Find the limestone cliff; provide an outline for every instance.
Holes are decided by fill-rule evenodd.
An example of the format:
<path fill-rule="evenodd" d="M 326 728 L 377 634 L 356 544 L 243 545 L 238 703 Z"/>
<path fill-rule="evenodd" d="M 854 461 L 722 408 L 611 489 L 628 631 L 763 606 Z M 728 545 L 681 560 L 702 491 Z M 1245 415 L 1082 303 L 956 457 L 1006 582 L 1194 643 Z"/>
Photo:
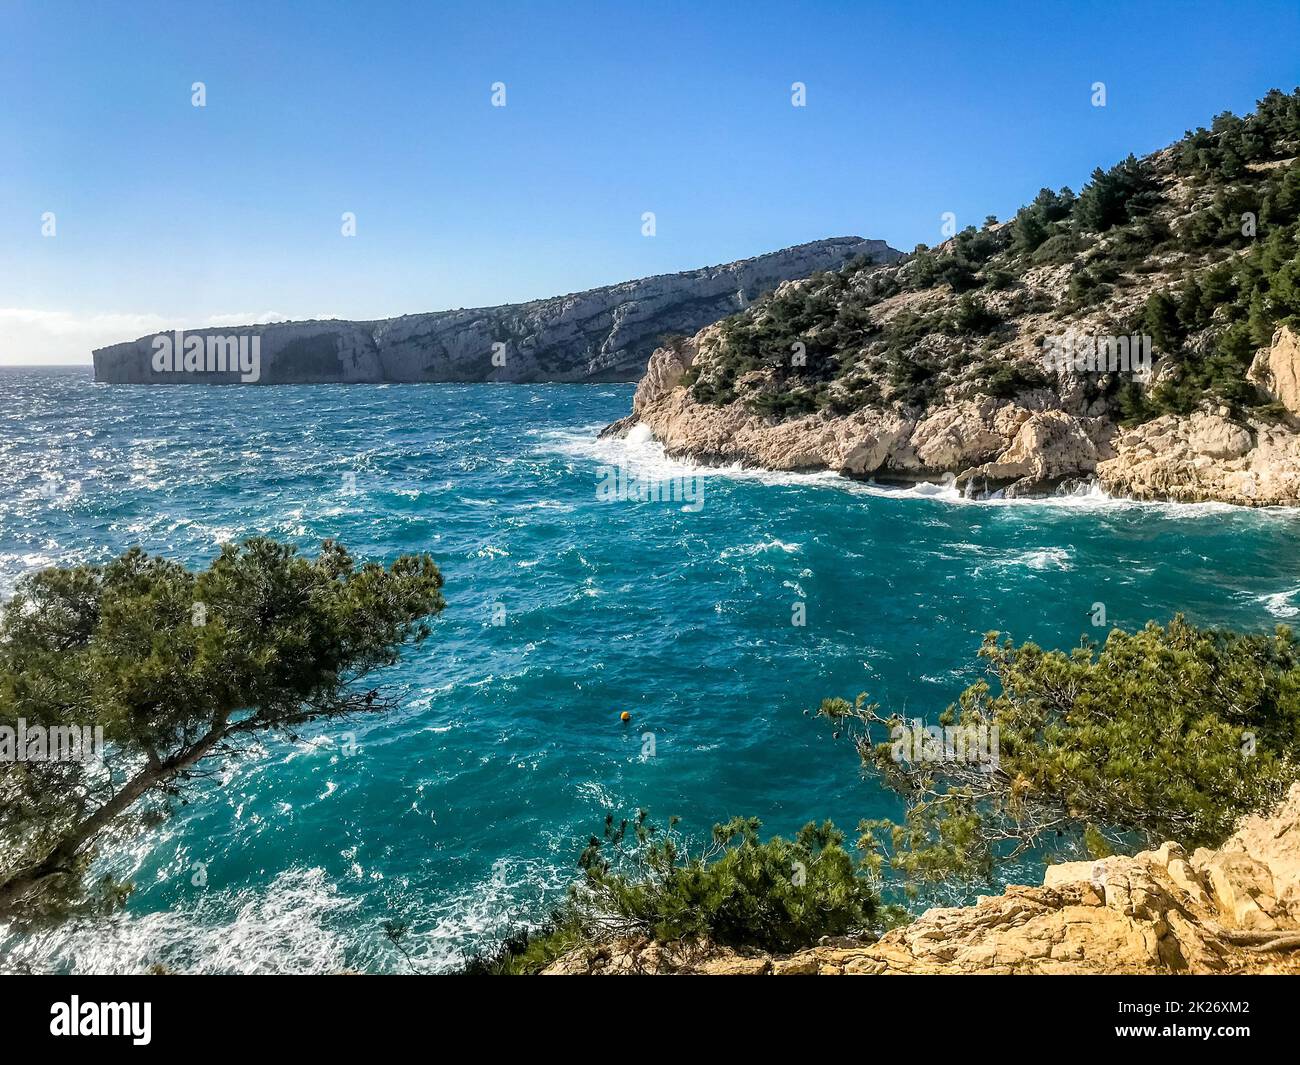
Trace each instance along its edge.
<path fill-rule="evenodd" d="M 1060 394 L 1040 389 L 1009 399 L 978 395 L 936 405 L 923 412 L 863 409 L 841 417 L 818 414 L 778 421 L 759 415 L 740 402 L 720 406 L 696 402 L 680 381 L 700 348 L 717 337 L 712 327 L 689 341 L 655 352 L 635 395 L 632 415 L 605 430 L 616 436 L 637 423 L 646 425 L 671 455 L 778 470 L 835 470 L 849 476 L 892 482 L 949 481 L 976 494 L 999 490 L 1006 497 L 1041 495 L 1095 480 L 1106 493 L 1130 498 L 1184 502 L 1220 501 L 1249 506 L 1300 506 L 1300 398 L 1288 391 L 1278 394 L 1286 413 L 1282 419 L 1242 418 L 1218 403 L 1186 416 L 1165 415 L 1127 430 L 1118 426 L 1106 407 L 1098 414 L 1066 403 Z M 1284 325 L 1270 347 L 1260 349 L 1257 364 L 1276 365 L 1280 374 L 1300 375 L 1300 345 L 1296 333 Z"/>
<path fill-rule="evenodd" d="M 870 262 L 893 262 L 900 254 L 878 240 L 844 237 L 816 241 L 725 265 L 653 277 L 528 303 L 417 314 L 370 322 L 332 320 L 283 323 L 191 331 L 189 336 L 260 337 L 260 383 L 501 381 L 506 382 L 586 382 L 635 381 L 644 371 L 649 355 L 667 334 L 688 334 L 746 306 L 786 280 L 841 266 L 860 257 Z M 236 373 L 158 372 L 151 366 L 153 335 L 94 351 L 95 380 L 113 383 L 235 383 Z"/>
<path fill-rule="evenodd" d="M 605 430 L 618 435 L 639 422 L 674 456 L 782 470 L 824 470 L 886 482 L 948 481 L 972 494 L 1041 495 L 1095 483 L 1108 493 L 1150 500 L 1219 501 L 1255 506 L 1300 506 L 1300 276 L 1300 92 L 1288 95 L 1270 93 L 1254 116 L 1198 131 L 1168 149 L 1097 172 L 1081 194 L 1045 190 L 1013 220 L 970 227 L 933 249 L 922 246 L 899 262 L 790 281 L 750 308 L 654 353 L 637 390 L 631 415 Z M 1236 137 L 1258 138 L 1244 149 Z M 1242 164 L 1242 149 L 1258 159 Z"/>
<path fill-rule="evenodd" d="M 909 925 L 888 932 L 877 941 L 842 939 L 786 956 L 699 946 L 666 946 L 639 940 L 596 944 L 567 954 L 545 970 L 546 975 L 698 974 L 783 975 L 1300 973 L 1300 787 L 1298 783 L 1272 815 L 1248 817 L 1223 847 L 1187 853 L 1175 842 L 1133 856 L 1049 866 L 1041 886 L 1011 886 L 1001 895 L 983 898 L 975 906 L 931 909 Z"/>

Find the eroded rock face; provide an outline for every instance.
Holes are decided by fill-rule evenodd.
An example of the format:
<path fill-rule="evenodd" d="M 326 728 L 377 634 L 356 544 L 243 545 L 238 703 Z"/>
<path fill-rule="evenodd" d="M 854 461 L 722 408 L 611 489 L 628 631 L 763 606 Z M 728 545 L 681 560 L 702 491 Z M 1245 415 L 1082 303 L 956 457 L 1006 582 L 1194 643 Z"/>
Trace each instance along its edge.
<path fill-rule="evenodd" d="M 1180 502 L 1218 501 L 1251 506 L 1294 506 L 1300 504 L 1300 435 L 1284 424 L 1253 423 L 1243 427 L 1219 413 L 1199 412 L 1186 419 L 1167 415 L 1119 434 L 1114 458 L 1097 464 L 1097 477 L 1103 489 L 1111 494 L 1140 499 L 1165 499 Z"/>
<path fill-rule="evenodd" d="M 1063 478 L 1092 475 L 1101 459 L 1112 457 L 1113 427 L 1105 420 L 1028 407 L 1012 401 L 987 397 L 935 408 L 918 421 L 897 413 L 866 409 L 838 418 L 819 414 L 774 423 L 737 404 L 718 406 L 695 403 L 679 382 L 688 365 L 678 352 L 656 352 L 636 394 L 634 415 L 610 428 L 621 433 L 637 422 L 648 426 L 669 454 L 694 457 L 705 461 L 734 462 L 777 470 L 830 469 L 855 477 L 900 481 L 949 480 L 984 488 L 1050 489 Z"/>
<path fill-rule="evenodd" d="M 677 387 L 686 371 L 690 368 L 699 347 L 701 337 L 692 337 L 676 345 L 655 350 L 648 361 L 646 372 L 637 385 L 633 400 L 633 412 L 637 413 L 645 406 L 657 399 L 670 393 Z M 706 328 L 702 335 L 706 336 L 712 331 Z"/>
<path fill-rule="evenodd" d="M 1189 857 L 1176 842 L 1132 856 L 1050 866 L 1040 887 L 1012 886 L 1002 895 L 985 898 L 974 906 L 930 909 L 909 926 L 891 931 L 875 942 L 840 940 L 784 957 L 705 946 L 671 946 L 628 940 L 590 946 L 566 955 L 545 971 L 549 975 L 669 974 L 776 975 L 1300 973 L 1300 787 L 1298 783 L 1272 816 L 1245 818 L 1237 832 L 1218 850 L 1199 849 Z"/>
<path fill-rule="evenodd" d="M 257 383 L 380 382 L 585 382 L 636 381 L 665 334 L 693 334 L 788 280 L 839 267 L 860 255 L 873 262 L 894 262 L 900 254 L 882 241 L 845 237 L 817 241 L 721 266 L 652 277 L 530 303 L 410 315 L 372 322 L 314 321 L 191 331 L 188 335 L 260 336 L 261 370 Z M 158 373 L 151 367 L 152 336 L 94 351 L 96 380 L 114 383 L 236 383 L 239 375 L 226 373 Z"/>
<path fill-rule="evenodd" d="M 1248 373 L 1248 379 L 1276 401 L 1281 403 L 1292 416 L 1300 416 L 1300 335 L 1287 326 L 1282 326 L 1274 334 L 1270 347 L 1259 351 Z"/>
<path fill-rule="evenodd" d="M 1004 483 L 1013 494 L 1033 494 L 1049 491 L 1063 480 L 1088 474 L 1096 469 L 1099 458 L 1109 451 L 1110 434 L 1094 425 L 1099 419 L 1079 418 L 1061 411 L 1052 410 L 1030 413 L 1021 421 L 1013 439 L 995 460 L 966 471 L 958 477 L 959 484 Z"/>
<path fill-rule="evenodd" d="M 980 494 L 999 490 L 1011 496 L 1050 494 L 1063 484 L 1095 479 L 1106 493 L 1129 498 L 1183 502 L 1219 501 L 1248 506 L 1300 506 L 1300 433 L 1288 421 L 1233 421 L 1225 407 L 1184 416 L 1166 415 L 1124 431 L 1106 416 L 1064 410 L 1061 399 L 1051 393 L 1028 394 L 1015 400 L 981 397 L 933 407 L 919 419 L 867 407 L 840 418 L 821 413 L 774 423 L 738 402 L 719 406 L 695 402 L 681 380 L 701 349 L 716 342 L 714 330 L 706 330 L 689 342 L 655 353 L 636 393 L 633 415 L 606 430 L 618 434 L 639 423 L 648 427 L 670 455 L 781 470 L 834 470 L 850 476 L 900 482 L 947 481 Z M 1281 330 L 1273 351 L 1293 343 Z"/>

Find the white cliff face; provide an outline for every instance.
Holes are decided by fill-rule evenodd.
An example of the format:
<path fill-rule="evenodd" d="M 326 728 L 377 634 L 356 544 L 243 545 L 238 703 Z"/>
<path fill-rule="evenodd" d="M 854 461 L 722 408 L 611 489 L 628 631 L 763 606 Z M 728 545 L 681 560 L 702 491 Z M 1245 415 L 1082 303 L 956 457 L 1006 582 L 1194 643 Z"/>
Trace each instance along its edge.
<path fill-rule="evenodd" d="M 311 321 L 195 331 L 189 335 L 259 336 L 262 343 L 259 383 L 496 381 L 505 382 L 603 382 L 639 380 L 651 354 L 667 334 L 690 335 L 737 310 L 787 280 L 838 267 L 859 256 L 874 262 L 894 262 L 900 254 L 881 241 L 847 237 L 823 240 L 724 265 L 653 277 L 524 304 L 410 315 L 373 322 Z M 236 383 L 238 374 L 156 372 L 151 364 L 152 336 L 94 351 L 96 380 L 113 383 Z"/>

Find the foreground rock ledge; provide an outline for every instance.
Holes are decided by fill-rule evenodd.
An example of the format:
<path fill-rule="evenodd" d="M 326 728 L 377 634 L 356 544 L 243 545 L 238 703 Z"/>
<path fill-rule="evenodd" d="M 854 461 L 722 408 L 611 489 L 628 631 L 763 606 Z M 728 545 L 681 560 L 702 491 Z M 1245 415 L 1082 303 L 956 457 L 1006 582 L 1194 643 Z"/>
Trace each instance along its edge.
<path fill-rule="evenodd" d="M 1049 866 L 1042 887 L 1014 886 L 971 907 L 930 909 L 909 926 L 892 931 L 876 942 L 840 940 L 787 956 L 707 947 L 664 946 L 639 939 L 594 945 L 566 954 L 546 969 L 544 975 L 704 974 L 709 975 L 1116 974 L 1300 974 L 1300 787 L 1297 783 L 1272 817 L 1249 817 L 1220 850 L 1198 849 L 1190 856 L 1175 842 L 1134 856 Z"/>

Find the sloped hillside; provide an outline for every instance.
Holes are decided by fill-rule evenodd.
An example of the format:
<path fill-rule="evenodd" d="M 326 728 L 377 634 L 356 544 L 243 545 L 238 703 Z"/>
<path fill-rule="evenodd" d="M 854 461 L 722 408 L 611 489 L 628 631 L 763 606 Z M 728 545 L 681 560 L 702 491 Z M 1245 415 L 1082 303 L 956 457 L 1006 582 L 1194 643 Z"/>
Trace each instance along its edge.
<path fill-rule="evenodd" d="M 96 381 L 112 383 L 225 384 L 243 381 L 260 384 L 418 382 L 579 382 L 636 381 L 645 370 L 649 356 L 666 335 L 691 333 L 733 312 L 787 280 L 853 262 L 893 262 L 900 254 L 882 241 L 837 236 L 726 264 L 642 279 L 528 303 L 417 314 L 365 322 L 334 320 L 267 324 L 191 331 L 191 338 L 256 338 L 261 361 L 253 377 L 203 361 L 201 348 L 192 364 L 178 357 L 175 366 L 154 363 L 154 335 L 94 351 Z"/>
<path fill-rule="evenodd" d="M 1273 90 L 1244 118 L 1225 113 L 1166 149 L 1095 171 L 1081 191 L 1044 189 L 1011 220 L 969 227 L 934 249 L 921 246 L 895 265 L 856 264 L 785 284 L 767 299 L 653 355 L 630 416 L 606 431 L 617 433 L 642 422 L 675 454 L 782 469 L 836 469 L 852 476 L 901 481 L 954 479 L 972 493 L 1045 494 L 1095 477 L 1107 491 L 1143 498 L 1227 501 L 1251 505 L 1300 504 L 1300 350 L 1293 324 L 1300 315 L 1300 90 L 1287 94 Z"/>

